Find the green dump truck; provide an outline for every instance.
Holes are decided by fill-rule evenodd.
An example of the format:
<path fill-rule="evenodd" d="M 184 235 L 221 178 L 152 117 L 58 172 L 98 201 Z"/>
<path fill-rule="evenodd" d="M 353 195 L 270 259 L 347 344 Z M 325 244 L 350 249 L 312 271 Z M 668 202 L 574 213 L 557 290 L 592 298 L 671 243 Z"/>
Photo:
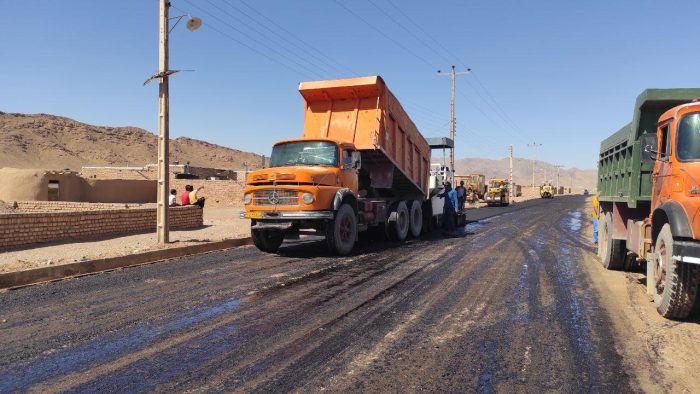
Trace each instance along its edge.
<path fill-rule="evenodd" d="M 700 89 L 648 89 L 637 97 L 632 121 L 601 142 L 598 160 L 598 190 L 600 205 L 598 254 L 604 267 L 610 269 L 617 269 L 647 262 L 647 292 L 652 296 L 660 315 L 681 320 L 690 314 L 700 286 L 700 182 L 700 111 L 700 103 L 693 102 L 700 97 Z"/>

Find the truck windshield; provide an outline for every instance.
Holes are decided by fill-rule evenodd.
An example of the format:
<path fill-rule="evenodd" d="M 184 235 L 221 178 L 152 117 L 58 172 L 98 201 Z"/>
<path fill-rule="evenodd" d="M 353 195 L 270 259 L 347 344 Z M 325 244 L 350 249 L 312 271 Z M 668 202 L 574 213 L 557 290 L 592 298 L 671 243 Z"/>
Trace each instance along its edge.
<path fill-rule="evenodd" d="M 275 167 L 293 165 L 313 165 L 338 166 L 338 149 L 337 145 L 331 142 L 323 141 L 301 141 L 274 145 L 270 159 L 270 166 Z"/>
<path fill-rule="evenodd" d="M 678 127 L 677 142 L 677 156 L 679 160 L 684 161 L 700 160 L 700 113 L 692 113 L 684 116 L 681 120 Z"/>

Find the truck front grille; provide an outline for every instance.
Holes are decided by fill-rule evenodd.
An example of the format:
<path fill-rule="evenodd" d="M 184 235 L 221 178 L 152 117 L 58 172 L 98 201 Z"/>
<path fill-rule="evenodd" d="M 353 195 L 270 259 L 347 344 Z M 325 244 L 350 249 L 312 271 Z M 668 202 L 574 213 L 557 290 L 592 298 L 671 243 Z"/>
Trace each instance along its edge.
<path fill-rule="evenodd" d="M 264 206 L 275 206 L 279 205 L 288 206 L 294 206 L 299 205 L 298 191 L 294 190 L 280 189 L 261 189 L 253 192 L 253 205 Z"/>

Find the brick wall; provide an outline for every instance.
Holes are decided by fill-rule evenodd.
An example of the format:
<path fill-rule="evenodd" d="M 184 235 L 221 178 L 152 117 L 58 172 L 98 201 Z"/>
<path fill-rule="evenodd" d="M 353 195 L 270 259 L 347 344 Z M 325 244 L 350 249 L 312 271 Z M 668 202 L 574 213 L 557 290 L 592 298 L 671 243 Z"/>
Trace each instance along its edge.
<path fill-rule="evenodd" d="M 109 179 L 136 179 L 157 180 L 157 167 L 148 167 L 118 168 L 96 167 L 83 167 L 80 172 L 82 177 L 86 178 Z"/>
<path fill-rule="evenodd" d="M 158 170 L 156 165 L 147 165 L 143 167 L 82 167 L 80 173 L 81 177 L 92 179 L 136 179 L 157 180 L 158 174 Z M 243 171 L 232 171 L 234 170 L 189 166 L 189 174 L 195 175 L 201 179 L 206 179 L 210 177 L 218 177 L 221 179 L 235 180 L 239 179 L 243 180 L 244 177 L 238 175 Z M 170 165 L 170 176 L 173 180 L 176 174 L 181 174 L 185 173 L 185 165 Z"/>
<path fill-rule="evenodd" d="M 128 235 L 152 231 L 156 230 L 156 207 L 147 208 L 111 209 L 84 211 L 24 212 L 16 213 L 0 214 L 0 249 L 4 248 L 37 243 L 64 240 L 72 240 L 96 238 L 114 235 Z M 203 227 L 203 210 L 196 207 L 176 207 L 170 209 L 170 229 L 190 229 Z"/>
<path fill-rule="evenodd" d="M 198 193 L 199 196 L 206 198 L 205 207 L 210 206 L 225 207 L 242 208 L 243 188 L 245 187 L 245 183 L 241 181 L 223 180 L 207 180 L 185 179 L 173 179 L 170 183 L 170 189 L 177 189 L 178 203 L 180 202 L 180 197 L 185 189 L 185 185 L 192 185 L 196 189 L 201 186 L 205 188 Z"/>
<path fill-rule="evenodd" d="M 154 208 L 156 204 L 142 204 L 120 203 L 92 203 L 78 202 L 56 201 L 17 201 L 9 204 L 11 206 L 15 206 L 17 210 L 25 212 L 40 212 L 63 211 L 85 211 L 108 210 L 115 210 L 132 208 Z"/>

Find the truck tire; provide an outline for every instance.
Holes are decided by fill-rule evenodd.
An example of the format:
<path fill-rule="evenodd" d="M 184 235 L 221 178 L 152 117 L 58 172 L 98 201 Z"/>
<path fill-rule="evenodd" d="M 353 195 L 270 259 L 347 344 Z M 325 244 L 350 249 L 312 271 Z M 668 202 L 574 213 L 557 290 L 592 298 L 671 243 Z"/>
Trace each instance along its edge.
<path fill-rule="evenodd" d="M 335 218 L 327 224 L 326 231 L 326 243 L 330 252 L 340 255 L 348 255 L 352 250 L 356 241 L 357 235 L 357 217 L 352 207 L 347 204 L 342 204 L 336 213 Z"/>
<path fill-rule="evenodd" d="M 394 239 L 401 242 L 406 240 L 409 231 L 410 223 L 410 218 L 409 211 L 407 205 L 405 201 L 400 201 L 396 207 L 396 221 L 392 222 L 390 228 L 393 233 Z"/>
<path fill-rule="evenodd" d="M 420 201 L 415 200 L 411 202 L 410 213 L 410 230 L 411 234 L 414 238 L 418 238 L 420 236 L 423 226 L 423 212 Z"/>
<path fill-rule="evenodd" d="M 625 241 L 612 239 L 612 215 L 608 212 L 601 216 L 602 221 L 599 227 L 599 243 L 598 254 L 601 260 L 603 267 L 610 270 L 618 270 L 623 268 L 626 256 Z"/>
<path fill-rule="evenodd" d="M 271 253 L 276 253 L 281 245 L 284 239 L 284 235 L 281 231 L 273 230 L 257 230 L 251 229 L 251 237 L 255 246 L 260 250 L 264 252 Z"/>
<path fill-rule="evenodd" d="M 664 224 L 657 238 L 654 249 L 658 256 L 655 262 L 655 275 L 656 279 L 654 301 L 658 311 L 663 317 L 673 319 L 686 319 L 692 310 L 696 299 L 700 280 L 700 266 L 676 261 L 672 259 L 674 242 L 671 229 L 669 224 Z"/>

